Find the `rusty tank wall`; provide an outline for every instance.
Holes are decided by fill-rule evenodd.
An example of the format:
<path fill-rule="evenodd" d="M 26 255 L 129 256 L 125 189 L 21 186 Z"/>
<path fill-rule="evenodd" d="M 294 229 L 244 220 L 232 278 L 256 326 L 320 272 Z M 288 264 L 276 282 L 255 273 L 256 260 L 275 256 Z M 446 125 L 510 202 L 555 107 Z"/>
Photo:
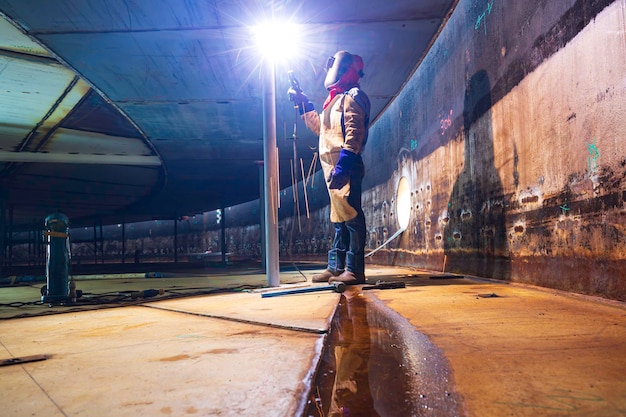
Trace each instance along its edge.
<path fill-rule="evenodd" d="M 367 171 L 364 184 L 363 205 L 368 226 L 367 252 L 378 250 L 366 259 L 368 263 L 403 265 L 527 283 L 626 301 L 626 0 L 576 0 L 507 2 L 500 0 L 461 0 L 424 60 L 382 116 L 373 124 L 364 158 Z M 307 204 L 302 183 L 295 194 L 291 189 L 281 191 L 279 236 L 281 261 L 324 259 L 330 244 L 328 198 L 320 172 L 307 185 Z M 260 257 L 259 201 L 229 208 L 225 211 L 227 250 L 234 255 Z M 179 228 L 179 233 L 195 235 L 179 239 L 190 243 L 179 251 L 206 249 L 220 251 L 220 224 L 209 213 L 201 230 Z M 174 245 L 155 237 L 149 241 L 128 242 L 127 246 L 150 252 Z"/>
<path fill-rule="evenodd" d="M 477 276 L 511 280 L 623 300 L 626 298 L 626 1 L 579 0 L 507 2 L 499 0 L 461 0 L 436 42 L 401 93 L 372 128 L 364 163 L 371 168 L 367 173 L 364 199 L 371 249 L 398 230 L 396 190 L 401 177 L 406 177 L 410 185 L 410 223 L 403 233 L 371 257 L 374 262 L 410 265 Z"/>

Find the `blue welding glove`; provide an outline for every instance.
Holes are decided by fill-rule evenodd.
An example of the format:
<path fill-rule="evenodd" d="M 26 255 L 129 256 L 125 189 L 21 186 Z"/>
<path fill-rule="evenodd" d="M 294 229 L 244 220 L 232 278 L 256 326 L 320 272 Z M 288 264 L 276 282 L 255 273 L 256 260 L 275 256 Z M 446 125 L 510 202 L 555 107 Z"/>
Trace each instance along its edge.
<path fill-rule="evenodd" d="M 299 89 L 294 89 L 293 87 L 288 90 L 288 94 L 291 101 L 294 102 L 294 108 L 297 108 L 300 115 L 302 115 L 306 112 L 313 111 L 314 109 L 314 104 L 308 100 L 308 97 Z"/>
<path fill-rule="evenodd" d="M 350 178 L 350 172 L 355 161 L 358 155 L 352 152 L 345 149 L 342 149 L 337 163 L 330 175 L 328 189 L 339 189 L 345 186 L 349 182 Z"/>

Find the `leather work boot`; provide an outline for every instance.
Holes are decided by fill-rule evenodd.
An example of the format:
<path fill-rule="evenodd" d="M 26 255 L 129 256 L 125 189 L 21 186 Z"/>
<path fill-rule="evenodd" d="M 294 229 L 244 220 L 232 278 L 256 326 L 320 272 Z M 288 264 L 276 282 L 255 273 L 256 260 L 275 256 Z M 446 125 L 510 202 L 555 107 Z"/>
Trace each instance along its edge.
<path fill-rule="evenodd" d="M 327 269 L 322 272 L 322 273 L 314 275 L 312 278 L 312 282 L 320 283 L 321 282 L 329 282 L 329 279 L 335 277 L 339 276 L 344 271 L 338 271 L 334 272 L 328 269 Z"/>
<path fill-rule="evenodd" d="M 345 270 L 341 275 L 329 278 L 329 283 L 336 282 L 342 282 L 347 285 L 364 284 L 365 282 L 365 273 L 356 273 L 351 271 Z"/>

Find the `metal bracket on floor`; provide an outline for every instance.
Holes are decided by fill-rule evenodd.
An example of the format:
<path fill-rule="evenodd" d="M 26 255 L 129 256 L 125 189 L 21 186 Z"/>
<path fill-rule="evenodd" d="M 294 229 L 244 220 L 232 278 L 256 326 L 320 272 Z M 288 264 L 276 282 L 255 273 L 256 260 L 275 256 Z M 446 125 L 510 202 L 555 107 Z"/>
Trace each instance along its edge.
<path fill-rule="evenodd" d="M 334 282 L 329 285 L 319 285 L 303 288 L 272 292 L 264 293 L 262 294 L 262 298 L 273 297 L 285 295 L 305 293 L 324 291 L 332 291 L 338 293 L 342 293 L 345 291 L 346 287 L 345 283 L 341 282 Z"/>
<path fill-rule="evenodd" d="M 8 359 L 0 360 L 0 366 L 7 366 L 32 362 L 42 361 L 47 359 L 51 356 L 47 355 L 31 355 L 33 356 L 28 356 L 12 358 Z"/>
<path fill-rule="evenodd" d="M 363 290 L 380 289 L 390 289 L 405 288 L 406 286 L 405 282 L 401 281 L 391 281 L 387 282 L 378 280 L 375 285 L 366 285 L 362 287 Z"/>

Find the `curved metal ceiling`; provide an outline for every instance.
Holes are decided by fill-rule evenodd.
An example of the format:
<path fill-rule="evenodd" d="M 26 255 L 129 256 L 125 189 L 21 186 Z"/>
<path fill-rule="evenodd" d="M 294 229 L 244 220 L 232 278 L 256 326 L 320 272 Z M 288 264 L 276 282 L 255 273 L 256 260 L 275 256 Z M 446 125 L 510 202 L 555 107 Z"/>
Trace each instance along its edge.
<path fill-rule="evenodd" d="M 259 198 L 258 161 L 262 159 L 263 111 L 260 60 L 250 34 L 250 27 L 266 19 L 300 22 L 301 54 L 277 65 L 277 134 L 281 167 L 288 167 L 293 154 L 293 127 L 297 117 L 285 94 L 288 87 L 287 70 L 294 70 L 309 97 L 317 104 L 325 99 L 323 81 L 326 58 L 341 48 L 361 55 L 367 65 L 362 85 L 371 99 L 373 120 L 387 106 L 408 79 L 457 2 L 453 0 L 401 1 L 287 1 L 89 0 L 78 2 L 71 0 L 0 0 L 0 66 L 0 178 L 4 199 L 15 224 L 33 223 L 60 209 L 75 223 L 97 218 L 112 222 L 178 217 Z M 296 151 L 306 167 L 313 158 L 317 139 L 300 128 Z M 291 185 L 289 169 L 281 170 L 281 187 Z"/>

